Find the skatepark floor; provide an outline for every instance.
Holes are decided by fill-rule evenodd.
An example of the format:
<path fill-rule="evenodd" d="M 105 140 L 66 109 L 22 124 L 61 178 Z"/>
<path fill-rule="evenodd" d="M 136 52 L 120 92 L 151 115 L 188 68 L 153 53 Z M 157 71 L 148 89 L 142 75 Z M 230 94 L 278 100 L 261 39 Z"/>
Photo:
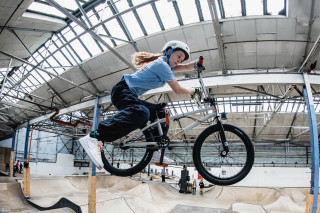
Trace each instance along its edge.
<path fill-rule="evenodd" d="M 161 213 L 182 213 L 191 212 L 195 213 L 199 212 L 204 213 L 208 212 L 213 213 L 304 213 L 306 206 L 306 196 L 309 192 L 310 188 L 264 188 L 225 186 L 213 186 L 205 188 L 203 196 L 199 194 L 199 189 L 198 187 L 196 195 L 179 193 L 178 183 L 178 179 L 168 179 L 163 184 L 160 177 L 154 176 L 152 182 L 146 174 L 142 174 L 132 177 L 120 177 L 107 175 L 97 174 L 96 181 L 96 212 L 121 213 L 142 213 L 146 212 Z M 80 206 L 82 212 L 88 212 L 88 175 L 75 175 L 73 176 L 31 176 L 30 187 L 30 201 L 42 207 L 52 206 L 61 198 L 65 198 Z M 0 212 L 32 212 L 37 210 L 30 208 L 25 201 L 22 191 L 19 187 L 22 181 L 19 177 L 14 178 L 0 177 Z M 63 209 L 49 212 L 75 212 L 65 208 Z M 14 182 L 15 186 L 11 186 Z"/>

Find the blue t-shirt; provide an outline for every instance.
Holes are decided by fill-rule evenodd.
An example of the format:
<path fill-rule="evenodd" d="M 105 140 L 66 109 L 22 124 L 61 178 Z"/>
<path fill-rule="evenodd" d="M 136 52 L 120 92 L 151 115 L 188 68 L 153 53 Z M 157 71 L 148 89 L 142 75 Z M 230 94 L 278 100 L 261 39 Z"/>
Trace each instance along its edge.
<path fill-rule="evenodd" d="M 123 77 L 132 92 L 138 96 L 140 96 L 149 90 L 152 89 L 158 88 L 163 86 L 167 83 L 165 82 L 171 81 L 175 79 L 173 74 L 174 68 L 171 69 L 170 67 L 165 60 L 165 59 L 164 55 L 160 57 L 154 61 L 146 65 L 138 71 L 131 75 L 124 75 Z"/>

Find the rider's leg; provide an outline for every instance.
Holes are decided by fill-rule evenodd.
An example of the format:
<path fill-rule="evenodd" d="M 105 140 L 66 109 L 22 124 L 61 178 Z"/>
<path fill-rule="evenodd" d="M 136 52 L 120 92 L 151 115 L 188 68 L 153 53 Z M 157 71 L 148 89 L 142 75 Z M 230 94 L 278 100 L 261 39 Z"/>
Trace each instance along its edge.
<path fill-rule="evenodd" d="M 95 165 L 99 168 L 103 167 L 103 164 L 100 156 L 101 156 L 98 140 L 107 141 L 112 141 L 117 139 L 138 128 L 142 127 L 148 121 L 149 117 L 149 111 L 147 108 L 140 104 L 139 100 L 130 90 L 124 82 L 120 82 L 112 89 L 112 101 L 119 111 L 116 115 L 100 123 L 97 131 L 95 131 L 84 137 L 79 140 L 81 144 Z"/>
<path fill-rule="evenodd" d="M 126 135 L 132 131 L 138 128 L 142 128 L 148 121 L 150 116 L 150 112 L 148 108 L 144 106 L 140 99 L 134 94 L 132 92 L 124 81 L 120 81 L 117 85 L 115 85 L 111 93 L 111 99 L 113 104 L 119 111 L 115 116 L 111 117 L 104 121 L 99 124 L 98 131 L 100 134 L 103 141 L 113 141 L 122 137 Z"/>
<path fill-rule="evenodd" d="M 157 118 L 161 119 L 165 117 L 165 109 L 166 103 L 155 104 L 144 101 L 143 100 L 144 105 L 149 109 L 150 113 L 150 119 L 151 123 L 155 121 Z M 166 123 L 161 123 L 161 127 L 164 135 L 168 135 L 167 134 L 169 127 L 170 126 L 166 126 Z M 153 132 L 153 134 L 157 136 L 159 135 L 158 130 L 156 127 Z"/>
<path fill-rule="evenodd" d="M 104 141 L 113 141 L 122 137 L 126 135 L 134 130 L 138 128 L 142 128 L 148 121 L 149 117 L 149 111 L 145 106 L 141 105 L 131 105 L 117 113 L 115 116 L 111 117 L 106 120 L 101 122 L 99 125 L 98 131 L 100 134 L 101 139 Z"/>

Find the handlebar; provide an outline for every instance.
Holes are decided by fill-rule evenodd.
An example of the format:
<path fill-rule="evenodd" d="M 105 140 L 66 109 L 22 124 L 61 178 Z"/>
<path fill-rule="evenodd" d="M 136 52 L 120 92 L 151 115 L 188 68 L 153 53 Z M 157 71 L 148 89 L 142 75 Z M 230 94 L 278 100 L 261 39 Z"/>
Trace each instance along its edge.
<path fill-rule="evenodd" d="M 198 76 L 199 82 L 201 86 L 199 93 L 198 93 L 200 101 L 201 99 L 206 103 L 210 103 L 212 106 L 214 103 L 214 99 L 210 97 L 210 95 L 208 91 L 206 91 L 201 74 L 202 70 L 204 70 L 203 64 L 204 58 L 203 56 L 200 56 L 198 60 L 197 65 L 196 67 L 200 69 L 196 69 L 198 73 Z"/>

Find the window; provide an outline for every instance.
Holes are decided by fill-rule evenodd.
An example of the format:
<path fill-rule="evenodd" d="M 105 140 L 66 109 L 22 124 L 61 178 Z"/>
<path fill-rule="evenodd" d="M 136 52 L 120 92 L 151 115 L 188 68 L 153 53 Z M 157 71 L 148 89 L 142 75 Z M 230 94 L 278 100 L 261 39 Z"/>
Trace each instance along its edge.
<path fill-rule="evenodd" d="M 263 0 L 247 0 L 245 1 L 246 3 L 246 14 L 247 16 L 254 15 L 263 15 Z"/>
<path fill-rule="evenodd" d="M 66 16 L 62 13 L 56 9 L 48 5 L 38 2 L 34 2 L 29 6 L 28 10 L 29 10 L 45 14 L 51 15 L 62 18 L 66 18 Z"/>
<path fill-rule="evenodd" d="M 269 15 L 286 15 L 286 9 L 285 0 L 268 0 L 267 3 L 267 11 Z"/>
<path fill-rule="evenodd" d="M 231 17 L 243 16 L 242 15 L 241 1 L 239 0 L 224 0 L 223 3 L 223 4 L 225 15 L 226 18 Z"/>

